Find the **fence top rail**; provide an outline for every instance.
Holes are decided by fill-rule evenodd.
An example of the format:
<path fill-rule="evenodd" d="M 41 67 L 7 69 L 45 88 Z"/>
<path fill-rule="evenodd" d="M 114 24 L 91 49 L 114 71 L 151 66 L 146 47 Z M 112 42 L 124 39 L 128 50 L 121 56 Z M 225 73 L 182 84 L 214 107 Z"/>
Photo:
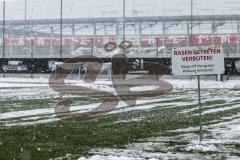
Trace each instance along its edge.
<path fill-rule="evenodd" d="M 185 15 L 187 16 L 158 16 L 150 17 L 152 16 L 144 17 L 127 17 L 125 20 L 126 23 L 134 23 L 155 22 L 183 22 L 190 22 L 191 20 L 191 16 L 189 15 Z M 67 19 L 63 19 L 63 24 L 87 24 L 108 23 L 122 23 L 123 19 L 120 17 L 111 17 L 107 18 L 79 18 Z M 193 16 L 193 21 L 198 22 L 203 22 L 224 21 L 240 21 L 240 15 L 195 15 L 197 16 Z M 27 20 L 27 22 L 24 20 L 6 20 L 6 25 L 23 25 L 26 23 L 30 25 L 39 25 L 56 24 L 60 24 L 60 19 L 30 19 L 32 20 Z M 0 25 L 3 25 L 3 21 L 0 21 Z"/>

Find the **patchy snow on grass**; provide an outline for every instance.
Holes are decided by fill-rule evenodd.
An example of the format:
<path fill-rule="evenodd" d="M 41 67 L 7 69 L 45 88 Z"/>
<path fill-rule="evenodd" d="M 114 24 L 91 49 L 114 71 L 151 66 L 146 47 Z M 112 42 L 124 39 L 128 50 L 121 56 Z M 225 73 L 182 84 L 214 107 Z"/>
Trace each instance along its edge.
<path fill-rule="evenodd" d="M 50 118 L 52 119 L 36 120 L 38 121 L 27 122 L 13 123 L 6 123 L 5 125 L 6 127 L 19 126 L 24 126 L 31 125 L 42 124 L 49 123 L 57 121 L 59 121 L 59 119 L 57 118 Z"/>
<path fill-rule="evenodd" d="M 216 146 L 212 144 L 208 144 L 204 142 L 201 143 L 190 145 L 186 147 L 186 151 L 196 151 L 205 152 L 212 151 L 216 151 L 218 150 Z"/>
<path fill-rule="evenodd" d="M 54 113 L 54 109 L 52 108 L 45 108 L 47 109 L 42 109 L 26 110 L 22 111 L 10 112 L 2 113 L 1 112 L 0 117 L 1 121 L 3 119 L 15 118 L 22 117 L 30 116 L 43 115 L 50 114 Z"/>
<path fill-rule="evenodd" d="M 233 88 L 235 89 L 240 88 L 240 80 L 232 80 L 221 82 L 216 81 L 212 80 L 201 80 L 201 88 Z M 192 88 L 196 89 L 198 87 L 197 82 L 197 80 L 190 80 L 186 79 L 182 80 L 178 79 L 167 79 L 165 80 L 173 85 L 173 88 Z"/>
<path fill-rule="evenodd" d="M 11 78 L 0 78 L 0 87 L 11 87 L 24 86 L 24 87 L 27 85 L 34 86 L 39 85 L 43 86 L 48 85 L 49 81 L 49 79 L 47 78 L 17 78 L 13 77 Z M 235 89 L 240 88 L 240 80 L 232 80 L 221 82 L 216 81 L 212 80 L 201 80 L 201 88 L 233 88 Z M 166 81 L 172 84 L 174 88 L 197 88 L 197 80 L 193 79 L 194 80 L 184 79 L 164 79 L 164 81 Z M 112 84 L 112 82 L 108 80 L 98 79 L 95 82 L 91 83 L 84 82 L 83 80 L 75 80 L 67 79 L 66 78 L 65 83 L 67 83 L 75 85 L 86 85 L 86 84 L 90 86 L 93 85 L 100 85 L 111 86 Z M 144 89 L 149 89 L 149 86 L 148 86 Z M 151 89 L 153 89 L 152 86 Z M 154 88 L 156 87 L 155 85 Z"/>
<path fill-rule="evenodd" d="M 214 137 L 222 140 L 223 142 L 228 143 L 236 143 L 240 144 L 240 118 L 236 118 L 238 119 L 229 120 L 231 121 L 222 122 L 212 125 L 208 126 L 209 130 Z"/>
<path fill-rule="evenodd" d="M 230 107 L 217 108 L 215 109 L 210 109 L 206 111 L 202 112 L 202 115 L 209 114 L 209 113 L 213 113 L 220 112 L 233 109 L 240 108 L 240 107 L 239 103 L 238 105 L 234 105 Z"/>
<path fill-rule="evenodd" d="M 79 158 L 78 160 L 144 160 L 141 158 L 135 158 L 131 157 L 117 156 L 104 156 L 96 155 L 88 158 L 84 157 Z M 149 159 L 152 160 L 157 160 L 155 159 Z"/>
<path fill-rule="evenodd" d="M 159 88 L 159 86 L 141 86 L 139 87 L 134 87 L 130 88 L 130 91 L 137 92 L 149 91 L 154 90 Z"/>

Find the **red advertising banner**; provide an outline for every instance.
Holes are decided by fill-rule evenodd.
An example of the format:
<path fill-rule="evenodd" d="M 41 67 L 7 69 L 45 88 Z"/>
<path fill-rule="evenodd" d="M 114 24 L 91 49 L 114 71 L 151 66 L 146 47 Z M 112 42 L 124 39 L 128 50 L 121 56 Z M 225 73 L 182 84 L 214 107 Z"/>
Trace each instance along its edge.
<path fill-rule="evenodd" d="M 140 40 L 142 46 L 156 45 L 158 41 L 158 45 L 163 46 L 173 45 L 186 46 L 190 41 L 189 37 L 185 36 L 180 36 L 182 35 L 177 36 L 173 35 L 175 36 L 158 37 L 154 36 L 141 36 Z M 232 45 L 234 45 L 238 44 L 238 36 L 236 35 L 217 35 L 213 37 L 211 36 L 213 35 L 194 35 L 192 38 L 192 45 L 220 45 L 228 43 Z M 33 46 L 59 46 L 60 44 L 60 39 L 58 38 L 25 38 L 27 39 L 21 38 L 5 38 L 4 42 L 5 46 L 23 46 L 27 45 L 28 46 L 32 45 Z M 66 46 L 91 46 L 93 42 L 91 41 L 94 41 L 94 45 L 97 46 L 104 46 L 106 43 L 111 42 L 116 42 L 117 40 L 118 39 L 114 36 L 110 36 L 112 37 L 97 37 L 93 39 L 94 38 L 86 37 L 77 38 L 65 37 L 63 39 L 63 45 Z M 136 38 L 132 37 L 131 36 L 131 40 L 135 39 L 136 43 L 138 40 Z M 3 42 L 1 38 L 0 41 L 0 45 L 3 45 Z"/>

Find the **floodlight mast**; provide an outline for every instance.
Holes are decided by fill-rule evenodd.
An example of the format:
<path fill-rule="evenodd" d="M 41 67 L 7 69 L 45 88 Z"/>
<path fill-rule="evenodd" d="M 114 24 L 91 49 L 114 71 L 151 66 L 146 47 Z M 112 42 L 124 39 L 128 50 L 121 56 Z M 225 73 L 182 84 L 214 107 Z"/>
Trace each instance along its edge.
<path fill-rule="evenodd" d="M 125 36 L 125 26 L 126 12 L 126 0 L 123 0 L 123 41 L 124 43 L 126 39 Z"/>
<path fill-rule="evenodd" d="M 25 40 L 24 46 L 26 51 L 26 38 L 27 36 L 26 33 L 27 35 L 26 30 L 27 26 L 26 28 L 27 22 L 27 0 L 25 0 L 24 3 L 24 42 Z"/>
<path fill-rule="evenodd" d="M 2 46 L 3 44 L 2 51 L 3 52 L 2 55 L 3 59 L 5 56 L 5 41 L 4 43 L 5 39 L 5 24 L 6 14 L 5 16 L 6 12 L 5 10 L 6 4 L 5 0 L 3 0 L 3 19 L 2 32 L 3 32 L 2 35 Z"/>
<path fill-rule="evenodd" d="M 63 32 L 63 0 L 60 0 L 60 57 L 64 56 L 63 55 L 62 51 L 63 53 L 63 34 L 62 36 Z"/>

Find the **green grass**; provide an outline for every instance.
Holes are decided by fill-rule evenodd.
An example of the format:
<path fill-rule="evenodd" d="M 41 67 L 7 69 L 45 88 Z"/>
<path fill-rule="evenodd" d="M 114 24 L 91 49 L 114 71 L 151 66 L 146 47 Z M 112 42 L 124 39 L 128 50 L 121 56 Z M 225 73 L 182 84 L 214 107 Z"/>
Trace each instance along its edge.
<path fill-rule="evenodd" d="M 25 110 L 38 109 L 47 108 L 55 106 L 58 102 L 62 100 L 64 98 L 59 97 L 57 98 L 53 98 L 49 97 L 51 98 L 35 99 L 10 99 L 12 98 L 5 99 L 1 101 L 0 102 L 1 105 L 0 112 L 19 111 Z M 95 100 L 90 100 L 89 98 L 83 97 L 71 97 L 71 99 L 75 102 L 83 104 L 87 104 L 95 102 Z"/>

